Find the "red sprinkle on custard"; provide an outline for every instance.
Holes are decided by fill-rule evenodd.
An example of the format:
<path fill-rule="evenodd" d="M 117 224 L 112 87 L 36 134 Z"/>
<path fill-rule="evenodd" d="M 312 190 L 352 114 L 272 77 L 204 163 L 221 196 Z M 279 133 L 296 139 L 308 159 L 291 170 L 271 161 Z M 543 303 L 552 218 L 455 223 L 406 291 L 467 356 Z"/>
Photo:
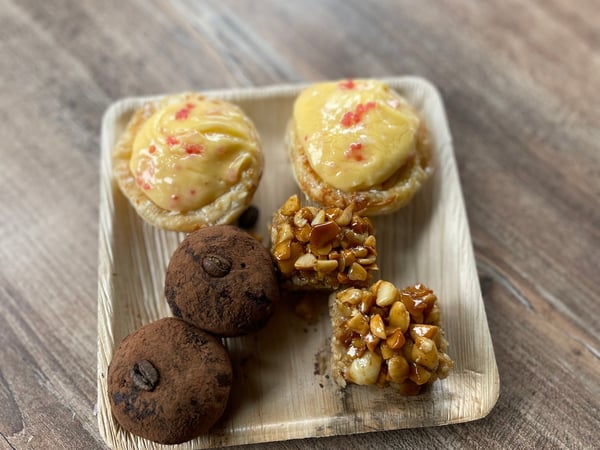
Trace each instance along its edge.
<path fill-rule="evenodd" d="M 355 123 L 355 115 L 354 113 L 350 111 L 345 113 L 342 118 L 341 123 L 344 127 L 349 127 Z"/>
<path fill-rule="evenodd" d="M 150 145 L 148 148 L 148 152 L 151 154 L 155 153 L 156 152 L 156 148 L 155 145 Z"/>
<path fill-rule="evenodd" d="M 349 90 L 354 88 L 355 86 L 354 82 L 352 79 L 348 79 L 348 80 L 339 83 L 339 87 L 342 89 L 347 89 Z"/>
<path fill-rule="evenodd" d="M 179 144 L 179 140 L 176 137 L 172 136 L 168 136 L 166 140 L 166 141 L 169 146 L 173 146 L 177 144 Z"/>
<path fill-rule="evenodd" d="M 175 119 L 178 120 L 184 120 L 188 118 L 191 111 L 195 106 L 193 103 L 187 103 L 185 107 L 179 110 L 175 113 Z"/>
<path fill-rule="evenodd" d="M 352 159 L 356 161 L 361 161 L 365 160 L 365 158 L 363 152 L 363 147 L 362 143 L 352 143 L 348 149 L 346 150 L 345 155 L 348 159 Z"/>
<path fill-rule="evenodd" d="M 203 145 L 199 144 L 186 144 L 185 149 L 186 153 L 190 155 L 199 155 L 203 153 L 205 149 Z"/>
<path fill-rule="evenodd" d="M 344 127 L 349 127 L 358 124 L 362 119 L 365 114 L 371 109 L 375 108 L 376 102 L 370 101 L 365 104 L 360 103 L 356 106 L 355 111 L 350 111 L 345 113 L 342 118 L 340 122 Z"/>

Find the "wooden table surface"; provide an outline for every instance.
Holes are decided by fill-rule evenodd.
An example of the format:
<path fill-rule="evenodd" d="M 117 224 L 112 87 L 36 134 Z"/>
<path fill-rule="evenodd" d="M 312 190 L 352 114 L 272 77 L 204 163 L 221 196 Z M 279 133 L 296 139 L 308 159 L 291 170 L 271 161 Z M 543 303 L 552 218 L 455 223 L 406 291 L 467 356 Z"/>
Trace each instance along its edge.
<path fill-rule="evenodd" d="M 465 424 L 248 446 L 272 449 L 345 448 L 597 448 L 600 436 L 600 85 L 600 10 L 595 0 L 507 1 L 304 1 L 300 2 L 215 0 L 200 2 L 182 0 L 77 2 L 71 1 L 0 0 L 0 136 L 1 148 L 0 179 L 0 448 L 73 449 L 105 448 L 95 418 L 96 389 L 99 154 L 100 125 L 104 109 L 121 97 L 172 92 L 356 77 L 419 75 L 438 86 L 446 106 L 501 383 L 499 400 L 487 418 Z"/>

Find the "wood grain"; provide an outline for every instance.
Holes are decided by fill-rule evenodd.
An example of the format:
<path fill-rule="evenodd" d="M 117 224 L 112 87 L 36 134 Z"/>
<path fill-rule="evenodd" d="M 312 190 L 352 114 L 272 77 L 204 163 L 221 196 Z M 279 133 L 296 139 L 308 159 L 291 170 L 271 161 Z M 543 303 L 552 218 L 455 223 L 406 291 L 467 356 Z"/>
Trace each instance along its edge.
<path fill-rule="evenodd" d="M 453 1 L 429 2 L 348 0 L 289 2 L 241 0 L 97 2 L 2 0 L 0 4 L 0 142 L 0 358 L 0 448 L 104 448 L 93 412 L 96 396 L 96 330 L 100 121 L 107 106 L 121 97 L 196 89 L 223 88 L 359 76 L 421 75 L 440 88 L 449 120 L 501 383 L 500 399 L 488 418 L 472 423 L 442 427 L 278 443 L 267 448 L 576 448 L 590 448 L 600 439 L 597 422 L 600 406 L 600 310 L 598 276 L 600 245 L 600 116 L 596 100 L 600 87 L 600 13 L 594 0 L 528 2 L 516 0 L 501 2 Z"/>

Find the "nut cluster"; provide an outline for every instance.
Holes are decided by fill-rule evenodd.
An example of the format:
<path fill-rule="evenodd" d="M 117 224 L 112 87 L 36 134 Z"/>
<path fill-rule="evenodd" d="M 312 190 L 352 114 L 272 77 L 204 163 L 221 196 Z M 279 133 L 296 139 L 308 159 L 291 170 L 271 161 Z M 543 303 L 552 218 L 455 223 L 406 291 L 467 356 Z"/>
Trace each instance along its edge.
<path fill-rule="evenodd" d="M 354 214 L 352 204 L 343 209 L 337 207 L 322 209 L 310 206 L 302 207 L 297 195 L 292 195 L 274 215 L 271 230 L 271 252 L 276 262 L 283 283 L 289 287 L 305 287 L 331 289 L 336 289 L 342 286 L 367 286 L 372 278 L 370 272 L 378 269 L 376 262 L 376 243 L 373 225 L 368 218 Z"/>
<path fill-rule="evenodd" d="M 433 291 L 421 284 L 398 290 L 391 282 L 379 280 L 368 289 L 349 288 L 333 293 L 332 314 L 334 321 L 334 347 L 337 351 L 339 377 L 356 384 L 371 385 L 392 385 L 404 394 L 411 395 L 417 394 L 422 386 L 446 377 L 454 363 L 445 352 L 447 344 L 440 326 L 440 310 L 437 304 L 437 298 Z"/>

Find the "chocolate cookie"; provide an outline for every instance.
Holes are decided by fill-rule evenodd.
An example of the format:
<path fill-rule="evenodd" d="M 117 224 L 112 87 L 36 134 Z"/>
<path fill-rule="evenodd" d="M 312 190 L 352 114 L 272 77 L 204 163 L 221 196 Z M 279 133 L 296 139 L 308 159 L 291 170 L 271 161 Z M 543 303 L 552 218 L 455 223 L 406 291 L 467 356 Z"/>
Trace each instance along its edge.
<path fill-rule="evenodd" d="M 176 444 L 190 440 L 209 430 L 223 414 L 228 400 L 232 379 L 232 368 L 228 352 L 215 337 L 177 318 L 165 318 L 144 326 L 127 336 L 116 349 L 109 367 L 107 377 L 109 398 L 113 415 L 122 427 L 131 433 L 161 444 Z"/>
<path fill-rule="evenodd" d="M 237 336 L 257 331 L 264 327 L 274 310 L 274 305 L 279 299 L 279 289 L 272 260 L 267 249 L 245 231 L 230 225 L 219 225 L 200 229 L 188 235 L 173 254 L 167 269 L 165 284 L 165 295 L 173 314 L 201 328 L 219 336 Z"/>

